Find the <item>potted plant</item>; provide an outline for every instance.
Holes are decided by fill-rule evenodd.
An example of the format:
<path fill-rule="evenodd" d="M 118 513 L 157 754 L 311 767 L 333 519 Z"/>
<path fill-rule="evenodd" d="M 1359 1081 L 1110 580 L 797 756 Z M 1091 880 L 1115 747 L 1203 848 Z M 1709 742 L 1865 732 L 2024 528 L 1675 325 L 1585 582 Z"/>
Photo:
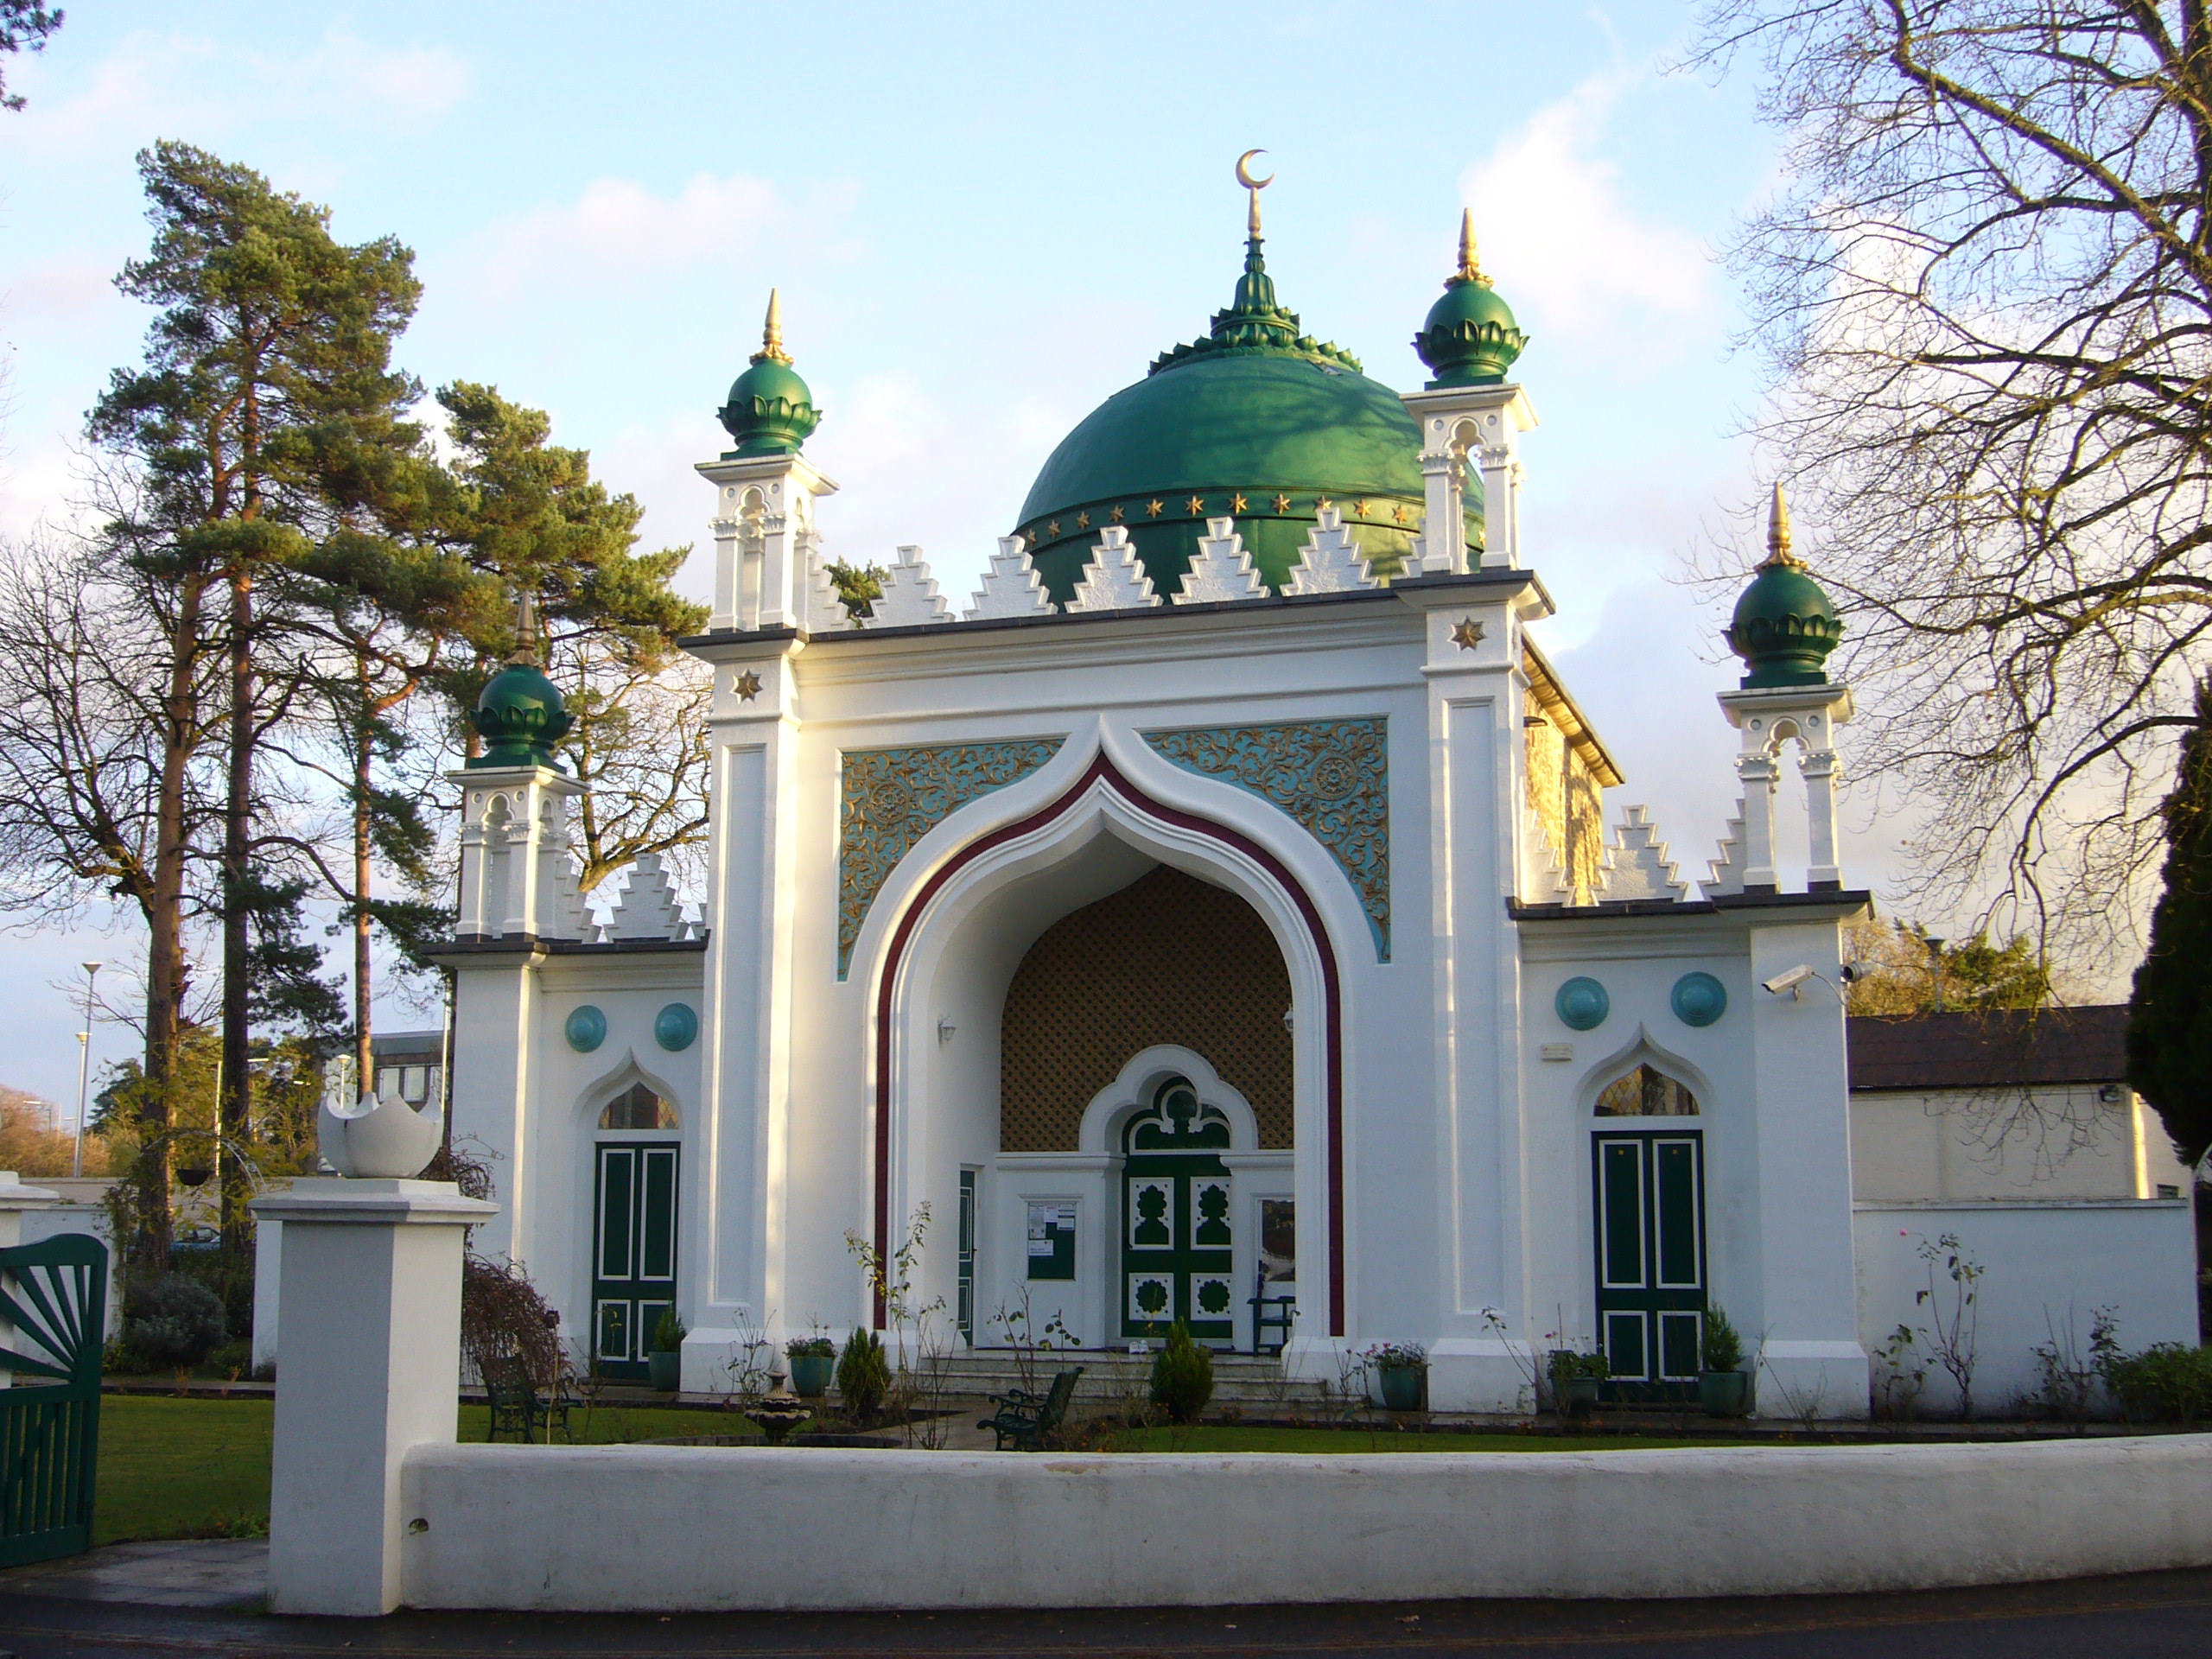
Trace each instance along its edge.
<path fill-rule="evenodd" d="M 1737 1417 L 1745 1414 L 1749 1379 L 1743 1369 L 1744 1351 L 1740 1336 L 1720 1306 L 1712 1306 L 1706 1313 L 1701 1342 L 1701 1367 L 1699 1376 L 1699 1397 L 1706 1414 L 1717 1417 Z"/>
<path fill-rule="evenodd" d="M 826 1397 L 836 1364 L 836 1351 L 830 1337 L 818 1332 L 810 1336 L 789 1339 L 785 1345 L 793 1389 L 801 1399 L 818 1401 Z"/>
<path fill-rule="evenodd" d="M 678 1390 L 680 1377 L 680 1350 L 689 1331 L 672 1306 L 663 1311 L 652 1332 L 646 1356 L 652 1387 L 659 1391 L 673 1393 Z"/>
<path fill-rule="evenodd" d="M 1597 1404 L 1600 1385 L 1611 1375 L 1608 1363 L 1603 1351 L 1559 1348 L 1549 1352 L 1549 1372 L 1556 1406 L 1563 1416 L 1580 1417 Z"/>
<path fill-rule="evenodd" d="M 1387 1342 L 1369 1348 L 1363 1356 L 1376 1374 L 1383 1406 L 1391 1411 L 1412 1411 L 1422 1408 L 1426 1391 L 1427 1353 L 1419 1344 Z"/>

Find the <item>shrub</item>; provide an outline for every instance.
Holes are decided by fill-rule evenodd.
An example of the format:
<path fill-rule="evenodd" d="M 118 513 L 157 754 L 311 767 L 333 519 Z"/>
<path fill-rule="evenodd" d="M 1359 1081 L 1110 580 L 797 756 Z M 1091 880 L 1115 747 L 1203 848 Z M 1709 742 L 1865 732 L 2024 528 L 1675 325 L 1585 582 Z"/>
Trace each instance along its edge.
<path fill-rule="evenodd" d="M 496 1262 L 467 1252 L 463 1261 L 461 1335 L 463 1351 L 479 1377 L 487 1376 L 504 1362 L 518 1360 L 535 1387 L 551 1389 L 566 1366 L 556 1314 L 523 1270 L 511 1262 Z"/>
<path fill-rule="evenodd" d="M 2135 1354 L 2114 1354 L 2101 1358 L 2100 1367 L 2107 1383 L 2130 1416 L 2141 1420 L 2196 1422 L 2212 1404 L 2212 1349 L 2169 1343 L 2158 1343 Z"/>
<path fill-rule="evenodd" d="M 1740 1335 L 1720 1306 L 1714 1305 L 1707 1307 L 1701 1341 L 1702 1369 L 1708 1372 L 1723 1372 L 1740 1370 L 1745 1355 Z"/>
<path fill-rule="evenodd" d="M 680 1351 L 690 1331 L 671 1305 L 663 1311 L 654 1326 L 652 1335 L 652 1349 L 664 1353 L 673 1353 Z"/>
<path fill-rule="evenodd" d="M 1568 1349 L 1551 1350 L 1548 1356 L 1548 1369 L 1555 1384 L 1569 1377 L 1586 1376 L 1605 1380 L 1610 1376 L 1610 1367 L 1605 1353 L 1596 1351 L 1587 1352 Z"/>
<path fill-rule="evenodd" d="M 1150 1381 L 1150 1399 L 1176 1423 L 1187 1424 L 1198 1419 L 1210 1402 L 1213 1385 L 1211 1351 L 1194 1343 L 1185 1322 L 1178 1319 L 1162 1349 L 1155 1355 Z"/>
<path fill-rule="evenodd" d="M 856 1423 L 870 1422 L 880 1410 L 890 1382 L 890 1370 L 884 1348 L 872 1331 L 856 1327 L 849 1339 L 836 1370 L 836 1382 L 845 1408 Z"/>
<path fill-rule="evenodd" d="M 173 1272 L 158 1280 L 135 1299 L 124 1327 L 124 1343 L 146 1361 L 161 1367 L 197 1367 L 226 1335 L 225 1307 L 218 1295 L 194 1277 Z"/>

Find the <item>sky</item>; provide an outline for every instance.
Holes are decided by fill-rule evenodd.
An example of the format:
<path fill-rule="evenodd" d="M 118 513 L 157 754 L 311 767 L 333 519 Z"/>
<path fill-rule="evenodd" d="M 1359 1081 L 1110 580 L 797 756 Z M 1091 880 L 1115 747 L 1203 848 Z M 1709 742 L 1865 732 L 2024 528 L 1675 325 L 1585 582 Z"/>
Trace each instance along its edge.
<path fill-rule="evenodd" d="M 713 413 L 757 342 L 767 289 L 781 289 L 785 341 L 826 416 L 806 454 L 842 487 L 821 518 L 833 555 L 887 563 L 897 544 L 922 544 L 946 595 L 963 605 L 1048 453 L 1078 419 L 1226 303 L 1241 262 L 1244 204 L 1230 170 L 1241 150 L 1266 148 L 1268 260 L 1284 302 L 1401 391 L 1425 376 L 1408 343 L 1452 266 L 1460 207 L 1473 207 L 1484 264 L 1532 340 L 1516 370 L 1542 421 L 1525 439 L 1524 543 L 1560 613 L 1537 635 L 1630 779 L 1608 804 L 1648 804 L 1686 879 L 1702 875 L 1734 798 L 1733 737 L 1711 699 L 1736 678 L 1718 639 L 1729 597 L 1689 585 L 1684 560 L 1743 527 L 1762 493 L 1742 431 L 1762 393 L 1721 244 L 1776 181 L 1776 136 L 1756 122 L 1751 80 L 1671 72 L 1693 11 L 1672 0 L 1593 4 L 988 7 L 378 3 L 376 7 L 85 1 L 42 56 L 6 63 L 26 110 L 0 116 L 0 344 L 7 370 L 0 442 L 0 536 L 71 520 L 82 492 L 82 418 L 111 369 L 137 360 L 149 314 L 111 285 L 148 235 L 134 155 L 158 137 L 194 143 L 327 207 L 342 240 L 395 235 L 414 250 L 425 296 L 398 356 L 429 386 L 467 378 L 551 412 L 556 441 L 590 449 L 601 477 L 643 502 L 647 544 L 695 546 L 679 585 L 708 594 L 711 491 L 690 470 L 725 446 Z M 135 944 L 87 922 L 0 947 L 0 1082 L 73 1101 L 77 1043 L 65 987 L 86 957 L 127 958 Z M 1893 833 L 1846 795 L 1846 880 L 1881 889 L 1898 863 Z M 130 1052 L 130 1033 L 101 1021 L 95 1065 Z M 1818 563 L 1819 525 L 1798 523 L 1798 550 Z M 385 1005 L 385 1027 L 425 1024 L 422 1013 Z"/>

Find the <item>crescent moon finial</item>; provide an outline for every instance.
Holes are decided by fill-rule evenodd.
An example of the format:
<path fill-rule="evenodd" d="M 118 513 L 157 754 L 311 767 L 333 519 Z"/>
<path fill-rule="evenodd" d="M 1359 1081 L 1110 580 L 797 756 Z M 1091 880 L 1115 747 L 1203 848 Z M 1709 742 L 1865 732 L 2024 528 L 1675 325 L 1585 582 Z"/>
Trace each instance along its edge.
<path fill-rule="evenodd" d="M 1273 182 L 1275 175 L 1271 173 L 1267 178 L 1255 180 L 1250 173 L 1249 165 L 1253 156 L 1268 152 L 1262 149 L 1255 149 L 1247 151 L 1238 158 L 1235 167 L 1235 175 L 1238 182 L 1249 192 L 1249 206 L 1248 218 L 1248 235 L 1256 240 L 1261 235 L 1261 219 L 1258 192 Z"/>

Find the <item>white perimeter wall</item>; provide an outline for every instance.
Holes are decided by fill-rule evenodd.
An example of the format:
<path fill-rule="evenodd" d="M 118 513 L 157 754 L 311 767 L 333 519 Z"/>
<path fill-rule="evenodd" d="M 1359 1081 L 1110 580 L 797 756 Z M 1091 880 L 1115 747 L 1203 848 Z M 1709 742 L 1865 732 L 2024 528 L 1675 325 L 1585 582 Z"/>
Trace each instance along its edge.
<path fill-rule="evenodd" d="M 1280 1454 L 1099 1456 L 616 1446 L 417 1446 L 402 1471 L 404 1601 L 412 1605 L 575 1611 L 1185 1605 L 1490 1596 L 1659 1597 L 1878 1590 L 2015 1581 L 2212 1564 L 2212 1435 L 2006 1445 L 1323 1456 Z"/>
<path fill-rule="evenodd" d="M 2018 1397 L 2039 1394 L 2043 1373 L 2031 1350 L 2070 1330 L 2085 1363 L 2092 1310 L 2110 1306 L 2118 1313 L 2120 1341 L 2131 1351 L 2163 1340 L 2196 1344 L 2198 1334 L 2193 1216 L 2187 1200 L 1859 1204 L 1855 1211 L 1861 1339 L 1871 1355 L 1901 1323 L 1925 1331 L 1933 1325 L 1928 1305 L 1915 1299 L 1929 1286 L 1929 1268 L 1916 1254 L 1921 1243 L 1951 1234 L 1985 1270 L 1977 1285 L 1977 1360 L 1974 1379 L 1977 1414 L 2007 1415 Z M 1929 1374 L 1919 1406 L 1924 1415 L 1956 1411 L 1957 1393 L 1923 1338 L 1921 1347 Z M 1950 1282 L 1939 1266 L 1936 1285 L 1948 1319 Z"/>

